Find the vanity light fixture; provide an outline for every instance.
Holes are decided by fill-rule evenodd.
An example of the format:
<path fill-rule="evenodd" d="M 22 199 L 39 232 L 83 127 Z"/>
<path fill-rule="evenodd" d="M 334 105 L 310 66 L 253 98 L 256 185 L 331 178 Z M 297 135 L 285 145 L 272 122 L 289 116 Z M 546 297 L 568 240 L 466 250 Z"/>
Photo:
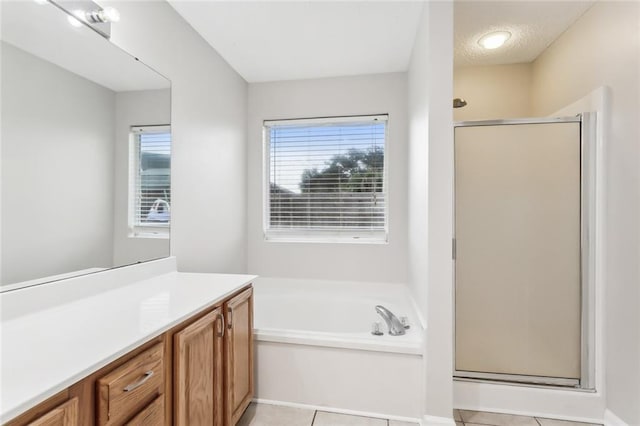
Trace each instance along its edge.
<path fill-rule="evenodd" d="M 120 19 L 120 13 L 114 8 L 108 7 L 103 9 L 86 12 L 79 9 L 73 11 L 67 18 L 70 24 L 75 27 L 81 27 L 83 21 L 90 24 L 118 22 Z"/>
<path fill-rule="evenodd" d="M 479 45 L 486 49 L 495 49 L 501 47 L 506 41 L 510 39 L 511 33 L 507 31 L 497 31 L 486 34 L 479 39 L 478 42 Z"/>
<path fill-rule="evenodd" d="M 118 22 L 120 19 L 120 15 L 116 8 L 111 7 L 107 7 L 101 10 L 86 12 L 86 18 L 88 22 L 95 23 Z"/>

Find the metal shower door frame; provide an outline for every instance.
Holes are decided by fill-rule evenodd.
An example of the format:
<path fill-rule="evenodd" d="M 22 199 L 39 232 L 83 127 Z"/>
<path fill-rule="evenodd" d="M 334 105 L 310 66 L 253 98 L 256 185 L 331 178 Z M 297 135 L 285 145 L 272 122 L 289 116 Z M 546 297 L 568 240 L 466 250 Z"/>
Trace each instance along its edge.
<path fill-rule="evenodd" d="M 565 378 L 464 371 L 456 369 L 456 339 L 454 334 L 453 343 L 453 364 L 454 378 L 485 382 L 504 382 L 521 385 L 534 385 L 572 387 L 591 391 L 595 389 L 595 334 L 596 330 L 595 319 L 595 242 L 593 237 L 595 232 L 596 148 L 596 113 L 587 112 L 570 117 L 530 118 L 454 122 L 454 147 L 455 145 L 455 127 L 470 127 L 535 124 L 580 123 L 580 246 L 581 332 L 581 372 L 579 380 Z M 456 289 L 456 206 L 454 200 L 453 211 L 453 249 L 452 256 L 454 264 L 453 271 L 454 288 L 453 295 L 453 328 L 455 334 L 456 326 L 456 313 L 455 309 Z M 456 187 L 454 171 L 454 198 Z M 455 171 L 455 148 L 454 150 L 454 169 Z"/>

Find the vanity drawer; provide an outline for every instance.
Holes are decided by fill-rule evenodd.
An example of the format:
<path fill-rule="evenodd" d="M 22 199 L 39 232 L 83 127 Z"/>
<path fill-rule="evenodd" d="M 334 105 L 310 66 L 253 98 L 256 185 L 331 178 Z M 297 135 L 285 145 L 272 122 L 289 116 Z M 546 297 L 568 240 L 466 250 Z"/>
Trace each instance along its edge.
<path fill-rule="evenodd" d="M 111 372 L 97 380 L 97 389 L 98 393 L 97 408 L 98 425 L 118 425 L 123 424 L 125 420 L 140 412 L 151 401 L 156 397 L 163 394 L 164 386 L 164 362 L 163 357 L 164 343 L 159 343 L 139 354 Z"/>
<path fill-rule="evenodd" d="M 165 424 L 164 417 L 165 410 L 164 401 L 164 396 L 160 395 L 125 425 L 128 426 L 156 426 Z"/>

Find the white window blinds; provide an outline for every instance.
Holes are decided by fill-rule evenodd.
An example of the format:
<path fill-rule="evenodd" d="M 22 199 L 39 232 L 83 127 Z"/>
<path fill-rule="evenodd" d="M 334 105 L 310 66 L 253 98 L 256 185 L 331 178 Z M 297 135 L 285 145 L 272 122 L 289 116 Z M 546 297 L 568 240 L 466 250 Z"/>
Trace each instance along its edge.
<path fill-rule="evenodd" d="M 385 151 L 387 115 L 346 117 L 300 120 L 264 121 L 264 130 L 268 174 L 265 209 L 265 235 L 267 239 L 289 238 L 306 240 L 332 238 L 369 241 L 385 241 L 387 226 L 387 196 Z"/>
<path fill-rule="evenodd" d="M 132 188 L 132 203 L 131 208 L 134 233 L 143 233 L 145 229 L 154 228 L 168 228 L 170 222 L 171 190 L 170 172 L 171 168 L 171 135 L 169 126 L 147 126 L 143 127 L 132 127 L 131 131 L 133 139 L 131 162 L 133 171 Z"/>

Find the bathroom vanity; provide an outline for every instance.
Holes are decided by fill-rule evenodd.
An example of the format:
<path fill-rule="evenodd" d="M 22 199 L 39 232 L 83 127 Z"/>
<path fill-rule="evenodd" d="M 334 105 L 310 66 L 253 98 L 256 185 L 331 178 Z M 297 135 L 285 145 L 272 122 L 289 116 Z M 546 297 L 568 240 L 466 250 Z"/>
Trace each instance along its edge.
<path fill-rule="evenodd" d="M 253 397 L 253 276 L 169 272 L 157 273 L 158 267 L 171 271 L 172 258 L 64 281 L 0 294 L 2 308 L 2 389 L 0 418 L 7 426 L 30 425 L 235 425 Z"/>
<path fill-rule="evenodd" d="M 110 24 L 92 19 L 107 10 L 92 2 L 3 2 L 1 22 L 2 104 L 2 222 L 0 268 L 1 347 L 0 425 L 234 425 L 253 397 L 253 276 L 179 273 L 169 253 L 171 190 L 171 82 L 109 41 Z"/>

